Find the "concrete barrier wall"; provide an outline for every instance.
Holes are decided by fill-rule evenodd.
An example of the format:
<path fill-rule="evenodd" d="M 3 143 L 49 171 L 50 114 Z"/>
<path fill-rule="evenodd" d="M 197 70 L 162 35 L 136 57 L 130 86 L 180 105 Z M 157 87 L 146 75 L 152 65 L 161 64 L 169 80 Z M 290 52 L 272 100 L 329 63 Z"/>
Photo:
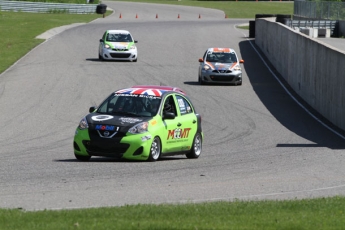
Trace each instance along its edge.
<path fill-rule="evenodd" d="M 255 32 L 255 43 L 271 62 L 277 70 L 298 95 L 302 97 L 307 103 L 332 123 L 343 130 L 345 130 L 345 52 L 332 47 L 326 44 L 292 29 L 280 23 L 275 22 L 269 19 L 256 19 Z"/>

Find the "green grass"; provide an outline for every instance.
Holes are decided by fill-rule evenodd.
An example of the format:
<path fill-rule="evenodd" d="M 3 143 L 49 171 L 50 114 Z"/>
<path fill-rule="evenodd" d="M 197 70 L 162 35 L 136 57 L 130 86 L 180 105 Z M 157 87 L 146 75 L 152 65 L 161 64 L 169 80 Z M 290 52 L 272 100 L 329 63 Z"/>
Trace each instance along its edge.
<path fill-rule="evenodd" d="M 128 2 L 142 2 L 157 3 L 178 5 L 189 6 L 193 6 L 209 8 L 218 9 L 224 11 L 228 18 L 255 18 L 255 14 L 288 14 L 293 15 L 293 2 L 280 2 L 260 1 L 258 2 L 254 1 L 250 2 L 232 1 L 207 1 L 185 0 L 178 1 L 174 0 L 125 0 Z"/>
<path fill-rule="evenodd" d="M 123 229 L 127 230 L 134 229 L 147 229 L 151 230 L 174 229 L 178 230 L 185 229 L 197 230 L 205 229 L 210 230 L 214 229 L 239 230 L 244 229 L 253 230 L 257 229 L 268 230 L 273 229 L 296 230 L 328 230 L 345 229 L 345 197 L 333 197 L 308 200 L 272 201 L 257 201 L 253 202 L 243 201 L 202 203 L 198 204 L 160 205 L 131 205 L 119 207 L 52 211 L 47 210 L 32 212 L 28 212 L 21 210 L 0 210 L 0 229 L 18 230 L 21 229 L 29 230 L 78 229 Z"/>
<path fill-rule="evenodd" d="M 23 229 L 27 230 L 80 229 L 192 229 L 249 229 L 261 229 L 265 230 L 276 229 L 292 230 L 323 229 L 345 229 L 345 197 L 340 197 L 303 200 L 243 202 L 245 201 L 204 203 L 196 204 L 174 205 L 135 205 L 119 207 L 53 211 L 48 210 L 33 212 L 17 209 L 0 209 L 0 230 L 12 230 Z M 79 15 L 74 15 L 58 13 L 50 14 L 40 14 L 5 12 L 0 12 L 0 73 L 6 69 L 33 48 L 44 40 L 34 39 L 38 35 L 52 28 L 73 23 L 88 22 L 102 16 L 97 14 Z M 267 2 L 201 2 L 188 0 L 174 1 L 152 1 L 146 0 L 145 2 L 161 3 L 196 6 L 219 9 L 224 11 L 229 18 L 254 18 L 256 14 L 293 14 L 293 3 Z"/>
<path fill-rule="evenodd" d="M 102 17 L 102 15 L 96 14 L 79 14 L 81 15 L 73 14 L 58 13 L 46 14 L 41 14 L 17 12 L 0 12 L 0 74 L 11 65 L 33 48 L 44 41 L 44 40 L 34 38 L 52 28 L 75 23 L 80 23 L 89 22 L 97 18 Z"/>

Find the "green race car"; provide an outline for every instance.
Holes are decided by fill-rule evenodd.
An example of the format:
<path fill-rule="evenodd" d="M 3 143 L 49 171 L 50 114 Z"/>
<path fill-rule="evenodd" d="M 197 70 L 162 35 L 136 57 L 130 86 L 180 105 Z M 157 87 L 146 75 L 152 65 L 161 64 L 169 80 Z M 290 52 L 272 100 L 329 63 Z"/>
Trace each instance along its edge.
<path fill-rule="evenodd" d="M 88 113 L 80 122 L 76 130 L 74 138 L 74 152 L 75 156 L 78 160 L 87 161 L 93 156 L 120 158 L 132 160 L 140 160 L 157 161 L 161 156 L 182 155 L 186 155 L 187 158 L 198 158 L 201 154 L 203 138 L 203 134 L 201 124 L 201 117 L 196 111 L 190 100 L 186 95 L 183 90 L 175 87 L 165 86 L 139 86 L 141 85 L 115 91 L 101 103 L 99 107 L 91 107 Z"/>

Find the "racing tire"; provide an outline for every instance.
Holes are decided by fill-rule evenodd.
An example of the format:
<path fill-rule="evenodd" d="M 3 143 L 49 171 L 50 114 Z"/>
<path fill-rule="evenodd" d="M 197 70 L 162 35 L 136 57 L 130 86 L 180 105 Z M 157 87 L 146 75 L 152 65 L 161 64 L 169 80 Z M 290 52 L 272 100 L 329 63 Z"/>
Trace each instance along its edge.
<path fill-rule="evenodd" d="M 137 59 L 135 59 L 131 62 L 137 62 Z"/>
<path fill-rule="evenodd" d="M 192 148 L 190 152 L 186 154 L 186 157 L 189 158 L 198 158 L 200 156 L 202 149 L 202 137 L 200 133 L 196 133 L 196 135 L 194 137 Z"/>
<path fill-rule="evenodd" d="M 88 156 L 80 155 L 75 154 L 76 159 L 82 161 L 89 161 L 91 157 L 92 156 Z"/>
<path fill-rule="evenodd" d="M 199 84 L 201 85 L 205 85 L 205 83 L 201 78 L 199 75 L 198 80 Z"/>
<path fill-rule="evenodd" d="M 151 143 L 150 151 L 148 159 L 148 161 L 153 162 L 158 160 L 161 154 L 161 142 L 159 137 L 157 135 L 153 140 L 152 145 Z"/>
<path fill-rule="evenodd" d="M 99 54 L 99 60 L 103 61 L 104 60 L 102 56 Z"/>

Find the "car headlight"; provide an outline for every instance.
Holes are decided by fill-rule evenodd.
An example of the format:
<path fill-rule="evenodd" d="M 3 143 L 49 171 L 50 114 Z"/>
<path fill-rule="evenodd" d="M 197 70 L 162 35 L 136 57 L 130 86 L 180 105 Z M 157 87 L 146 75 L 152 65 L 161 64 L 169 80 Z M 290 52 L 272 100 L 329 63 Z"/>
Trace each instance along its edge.
<path fill-rule="evenodd" d="M 88 123 L 85 117 L 80 121 L 78 128 L 82 130 L 85 129 L 89 128 Z"/>
<path fill-rule="evenodd" d="M 132 49 L 136 49 L 136 47 L 137 46 L 133 45 L 129 48 Z"/>
<path fill-rule="evenodd" d="M 241 67 L 240 66 L 236 66 L 232 69 L 236 71 L 241 71 Z"/>
<path fill-rule="evenodd" d="M 107 44 L 106 44 L 103 46 L 107 49 L 108 49 L 112 48 Z"/>
<path fill-rule="evenodd" d="M 148 122 L 142 122 L 130 128 L 128 132 L 133 134 L 137 134 L 144 133 L 148 131 Z"/>
<path fill-rule="evenodd" d="M 202 69 L 204 70 L 208 70 L 212 68 L 210 66 L 205 64 L 206 65 L 203 65 Z"/>

